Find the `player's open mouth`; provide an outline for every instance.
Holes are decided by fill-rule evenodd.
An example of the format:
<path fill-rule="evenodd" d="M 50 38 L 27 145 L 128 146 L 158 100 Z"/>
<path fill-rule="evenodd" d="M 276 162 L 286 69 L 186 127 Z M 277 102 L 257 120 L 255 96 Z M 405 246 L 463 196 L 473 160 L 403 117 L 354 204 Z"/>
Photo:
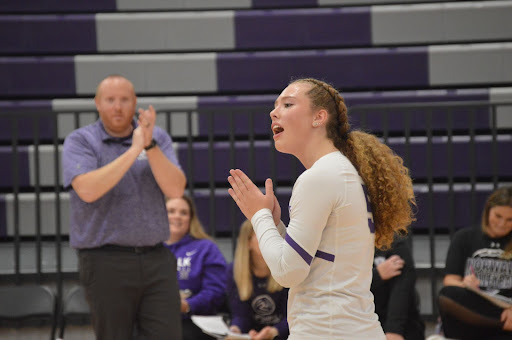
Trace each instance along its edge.
<path fill-rule="evenodd" d="M 276 135 L 284 131 L 284 130 L 280 125 L 276 124 L 275 123 L 272 127 L 273 134 Z"/>

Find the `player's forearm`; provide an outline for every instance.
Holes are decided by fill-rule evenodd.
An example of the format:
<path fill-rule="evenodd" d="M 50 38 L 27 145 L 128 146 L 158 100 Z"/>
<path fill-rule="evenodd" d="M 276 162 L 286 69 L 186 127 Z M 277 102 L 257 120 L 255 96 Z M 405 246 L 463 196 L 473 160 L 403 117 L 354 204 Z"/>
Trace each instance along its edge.
<path fill-rule="evenodd" d="M 87 203 L 91 203 L 99 199 L 114 187 L 119 182 L 129 169 L 137 158 L 141 151 L 134 146 L 131 146 L 128 150 L 113 161 L 102 167 L 84 174 L 76 176 L 71 183 L 74 190 L 81 199 Z"/>
<path fill-rule="evenodd" d="M 262 209 L 255 214 L 252 219 L 252 223 L 255 231 L 262 254 L 275 280 L 284 287 L 290 287 L 295 286 L 303 281 L 307 276 L 309 272 L 309 266 L 294 249 L 286 245 L 286 242 L 279 233 L 275 225 L 271 214 L 269 210 Z"/>

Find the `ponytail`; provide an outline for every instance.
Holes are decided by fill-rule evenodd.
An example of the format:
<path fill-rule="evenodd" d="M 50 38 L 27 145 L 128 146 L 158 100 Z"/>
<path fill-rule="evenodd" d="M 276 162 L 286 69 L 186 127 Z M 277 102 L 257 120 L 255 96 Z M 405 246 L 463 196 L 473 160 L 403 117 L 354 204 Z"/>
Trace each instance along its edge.
<path fill-rule="evenodd" d="M 373 135 L 359 131 L 351 131 L 344 99 L 337 90 L 327 83 L 311 78 L 306 78 L 292 81 L 309 83 L 312 87 L 307 93 L 314 107 L 323 108 L 329 113 L 329 119 L 326 127 L 327 137 L 332 140 L 334 145 L 347 157 L 357 170 L 367 188 L 371 203 L 375 228 L 375 246 L 380 249 L 386 249 L 390 247 L 396 233 L 401 234 L 407 234 L 407 229 L 414 219 L 412 206 L 416 204 L 413 190 L 412 181 L 409 175 L 409 171 L 403 164 L 403 160 L 398 156 L 387 146 L 381 142 Z"/>
<path fill-rule="evenodd" d="M 403 164 L 403 160 L 398 156 L 387 146 L 381 142 L 373 135 L 359 131 L 352 131 L 341 149 L 343 153 L 357 169 L 367 188 L 372 207 L 374 223 L 376 227 L 375 232 L 375 246 L 380 249 L 387 249 L 393 241 L 395 233 L 406 234 L 409 226 L 414 220 L 412 207 L 415 203 L 412 181 L 409 175 L 409 171 Z"/>

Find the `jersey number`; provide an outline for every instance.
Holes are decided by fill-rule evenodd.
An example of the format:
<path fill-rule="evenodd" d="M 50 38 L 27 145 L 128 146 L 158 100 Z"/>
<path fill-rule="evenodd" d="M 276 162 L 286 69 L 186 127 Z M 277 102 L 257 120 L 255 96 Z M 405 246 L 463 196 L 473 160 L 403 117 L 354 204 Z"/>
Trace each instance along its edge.
<path fill-rule="evenodd" d="M 371 203 L 366 186 L 364 185 L 362 185 L 366 202 L 368 219 L 368 225 L 371 232 L 371 233 L 375 233 L 375 227 L 374 223 L 372 210 Z"/>

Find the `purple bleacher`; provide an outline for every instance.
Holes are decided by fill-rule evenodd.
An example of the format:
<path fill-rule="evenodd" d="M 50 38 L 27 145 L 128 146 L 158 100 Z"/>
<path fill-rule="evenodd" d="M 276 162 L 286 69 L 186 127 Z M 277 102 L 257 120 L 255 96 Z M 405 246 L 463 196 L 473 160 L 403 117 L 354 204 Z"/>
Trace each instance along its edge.
<path fill-rule="evenodd" d="M 75 78 L 74 61 L 73 57 L 0 57 L 0 77 L 2 81 L 0 84 L 0 97 L 25 96 L 55 96 L 76 95 L 75 82 Z"/>
<path fill-rule="evenodd" d="M 448 230 L 453 222 L 453 228 L 458 229 L 478 225 L 481 217 L 480 214 L 488 195 L 492 192 L 492 188 L 477 190 L 475 193 L 475 206 L 472 206 L 472 200 L 469 188 L 463 189 L 455 189 L 453 193 L 454 200 L 453 221 L 451 221 L 449 197 L 449 192 L 444 188 L 438 189 L 434 188 L 432 199 L 433 223 L 434 228 L 442 230 Z M 214 227 L 216 232 L 231 232 L 233 228 L 231 217 L 234 209 L 235 223 L 234 227 L 237 231 L 241 223 L 245 219 L 236 206 L 232 208 L 231 198 L 226 189 L 218 189 L 212 196 L 209 191 L 199 190 L 194 191 L 194 199 L 197 206 L 198 215 L 206 230 L 212 232 Z M 429 221 L 428 216 L 430 208 L 428 195 L 424 190 L 420 189 L 415 191 L 418 208 L 415 208 L 417 220 L 412 225 L 412 229 L 425 229 L 429 227 Z M 291 191 L 289 190 L 280 191 L 278 186 L 276 194 L 280 203 L 282 214 L 282 220 L 287 224 L 289 220 L 288 207 Z M 212 199 L 215 200 L 215 222 L 211 224 L 210 217 L 210 203 Z M 472 209 L 478 212 L 474 215 L 475 220 L 471 222 L 471 214 L 469 213 Z"/>
<path fill-rule="evenodd" d="M 192 181 L 197 184 L 205 184 L 211 181 L 220 183 L 225 181 L 231 168 L 237 167 L 247 172 L 254 181 L 263 182 L 268 176 L 278 181 L 292 182 L 304 170 L 303 166 L 297 162 L 295 157 L 275 151 L 271 145 L 270 141 L 256 141 L 252 155 L 249 142 L 236 142 L 234 146 L 234 161 L 231 165 L 230 156 L 230 144 L 226 142 L 217 142 L 213 144 L 212 155 L 213 162 L 212 169 L 204 165 L 210 164 L 210 151 L 207 142 L 198 142 L 193 144 L 192 157 L 193 177 L 189 171 L 189 158 L 187 144 L 181 144 L 177 151 L 182 167 Z M 474 166 L 474 176 L 481 178 L 489 178 L 494 176 L 492 143 L 490 138 L 483 140 L 479 137 L 474 143 L 475 151 L 478 156 L 471 165 L 471 146 L 469 140 L 456 140 L 451 144 L 452 150 L 452 157 L 450 161 L 448 152 L 449 146 L 444 137 L 434 137 L 432 143 L 432 178 L 446 178 L 450 177 L 461 178 L 471 178 L 471 170 Z M 407 161 L 407 154 L 410 158 L 408 162 L 412 178 L 419 180 L 427 180 L 427 157 L 428 147 L 426 140 L 415 141 L 409 144 L 409 153 L 404 139 L 391 139 L 388 144 L 396 153 Z M 499 137 L 497 143 L 497 171 L 496 175 L 506 177 L 512 175 L 512 162 L 506 157 L 500 157 L 500 155 L 508 154 L 508 150 L 512 150 L 512 138 L 508 136 Z M 275 165 L 274 172 L 272 172 L 271 157 L 275 157 Z M 452 172 L 450 175 L 449 166 L 451 160 L 452 166 Z M 253 169 L 249 167 L 251 158 L 253 163 Z M 209 171 L 213 170 L 212 176 Z"/>
<path fill-rule="evenodd" d="M 241 223 L 245 218 L 236 206 L 234 210 L 230 205 L 232 200 L 227 191 L 228 190 L 217 189 L 216 195 L 214 195 L 213 201 L 215 205 L 215 210 L 216 214 L 215 219 L 215 223 L 211 223 L 210 218 L 210 204 L 212 200 L 209 192 L 201 191 L 194 191 L 193 199 L 196 205 L 198 218 L 199 218 L 204 227 L 207 232 L 213 232 L 214 230 L 218 232 L 231 232 L 232 229 L 231 214 L 235 214 L 235 225 L 237 230 Z"/>
<path fill-rule="evenodd" d="M 359 8 L 332 8 L 291 10 L 235 11 L 235 33 L 236 49 L 258 49 L 263 48 L 270 49 L 277 48 L 281 49 L 298 47 L 303 49 L 323 47 L 368 46 L 372 44 L 371 31 L 371 18 L 370 7 L 363 7 Z"/>
<path fill-rule="evenodd" d="M 252 121 L 253 133 L 257 135 L 270 135 L 271 131 L 270 127 L 271 121 L 269 114 L 272 107 L 270 105 L 266 107 L 262 106 L 255 108 L 240 109 L 236 108 L 230 109 L 224 109 L 217 111 L 211 107 L 207 109 L 198 108 L 199 136 L 208 136 L 211 129 L 215 136 L 228 136 L 231 128 L 231 119 L 233 119 L 233 131 L 236 136 L 243 136 L 247 137 L 251 131 L 251 119 Z M 210 126 L 212 123 L 213 129 Z"/>
<path fill-rule="evenodd" d="M 405 48 L 382 48 L 335 50 L 254 52 L 246 53 L 218 53 L 217 62 L 217 74 L 218 92 L 267 91 L 279 91 L 283 89 L 292 77 L 304 76 L 324 79 L 332 83 L 338 88 L 343 90 L 369 88 L 429 87 L 428 51 L 427 47 L 407 47 Z"/>
<path fill-rule="evenodd" d="M 475 192 L 475 206 L 472 206 L 471 191 L 469 190 L 453 191 L 453 221 L 450 220 L 450 212 L 452 208 L 449 199 L 450 195 L 447 190 L 437 191 L 435 188 L 432 196 L 433 210 L 433 227 L 446 230 L 450 228 L 451 223 L 453 223 L 453 227 L 457 229 L 479 225 L 481 218 L 481 212 L 487 198 L 491 193 L 493 189 L 483 190 L 479 190 Z M 429 225 L 429 196 L 427 192 L 415 192 L 418 207 L 417 209 L 416 220 L 413 224 L 413 229 L 426 229 Z M 471 211 L 476 211 L 475 216 L 475 220 L 471 222 Z"/>
<path fill-rule="evenodd" d="M 229 135 L 231 113 L 233 114 L 235 135 L 247 138 L 250 128 L 250 116 L 248 112 L 252 112 L 254 132 L 258 136 L 271 135 L 269 114 L 277 95 L 267 95 L 233 96 L 200 96 L 198 101 L 199 127 L 199 136 L 208 136 L 209 131 L 210 117 L 212 117 L 213 127 L 212 131 L 216 137 L 225 137 Z M 349 117 L 354 128 L 360 127 L 363 120 L 363 111 L 357 108 L 361 105 L 383 104 L 390 103 L 439 102 L 489 101 L 489 89 L 476 89 L 474 90 L 422 91 L 353 92 L 343 93 L 349 109 Z M 372 132 L 381 133 L 386 125 L 391 133 L 403 132 L 407 123 L 406 114 L 409 114 L 411 132 L 424 132 L 426 127 L 426 114 L 428 109 L 415 109 L 408 112 L 393 109 L 386 113 L 380 109 L 368 111 L 365 118 L 366 128 Z M 43 112 L 51 112 L 51 102 L 47 100 L 27 100 L 23 101 L 0 101 L 0 112 L 8 111 L 18 113 L 38 111 Z M 470 125 L 469 108 L 454 108 L 452 123 L 454 129 L 467 131 Z M 446 109 L 432 109 L 432 129 L 445 132 L 447 125 L 448 117 Z M 475 116 L 474 127 L 481 130 L 490 128 L 490 119 L 488 109 L 480 107 L 475 109 Z M 45 116 L 40 119 L 40 137 L 47 140 L 53 138 L 54 124 L 51 118 Z M 7 143 L 11 140 L 12 125 L 9 118 L 0 115 L 0 141 Z M 33 131 L 31 119 L 23 117 L 20 121 L 19 126 L 29 127 L 20 130 L 19 134 L 20 140 L 33 140 Z"/>
<path fill-rule="evenodd" d="M 471 145 L 469 139 L 460 140 L 456 138 L 451 144 L 447 144 L 447 139 L 444 137 L 433 137 L 431 150 L 432 158 L 432 178 L 446 178 L 450 177 L 450 163 L 452 167 L 451 173 L 452 177 L 463 178 L 468 178 L 472 176 L 471 169 L 474 169 L 474 177 L 493 177 L 493 158 L 492 143 L 490 139 L 483 140 L 479 137 L 474 141 L 475 155 L 474 164 L 471 164 Z M 427 161 L 428 147 L 426 141 L 422 142 L 414 142 L 409 145 L 409 151 L 411 176 L 415 179 L 425 179 L 428 175 Z M 506 136 L 497 140 L 497 148 L 496 152 L 497 162 L 497 171 L 496 175 L 506 177 L 512 175 L 512 162 L 506 157 L 501 156 L 507 153 L 512 147 L 512 139 Z M 407 160 L 407 146 L 404 142 L 391 139 L 388 144 L 395 152 L 403 158 Z M 451 157 L 449 157 L 449 149 L 451 145 Z"/>
<path fill-rule="evenodd" d="M 116 0 L 76 0 L 72 1 L 64 0 L 2 0 L 0 3 L 0 12 L 5 13 L 52 13 L 103 12 L 115 12 L 117 9 Z M 318 7 L 318 0 L 296 0 L 292 1 L 286 0 L 252 0 L 252 8 L 283 8 L 306 7 Z"/>
<path fill-rule="evenodd" d="M 478 89 L 460 89 L 438 90 L 417 90 L 395 91 L 356 92 L 341 92 L 344 98 L 346 103 L 349 108 L 361 105 L 388 104 L 397 103 L 415 103 L 419 102 L 424 103 L 447 102 L 483 101 L 489 102 L 489 90 L 486 88 Z"/>
<path fill-rule="evenodd" d="M 75 0 L 71 1 L 67 0 L 47 0 L 43 1 L 39 0 L 2 0 L 0 3 L 0 13 L 55 13 L 84 12 L 110 12 L 116 10 L 116 0 Z"/>
<path fill-rule="evenodd" d="M 474 145 L 475 155 L 474 164 L 471 164 L 471 145 L 469 139 L 460 140 L 456 138 L 451 144 L 447 144 L 447 137 L 434 137 L 432 141 L 431 151 L 432 159 L 432 178 L 446 178 L 450 177 L 450 163 L 452 167 L 452 176 L 458 178 L 470 178 L 472 174 L 471 169 L 474 169 L 474 177 L 489 178 L 493 176 L 493 152 L 492 142 L 489 138 L 482 141 L 480 137 L 475 140 Z M 428 146 L 426 141 L 420 142 L 414 142 L 409 145 L 409 153 L 407 150 L 407 145 L 402 141 L 395 140 L 391 139 L 388 144 L 396 153 L 406 160 L 408 153 L 410 158 L 409 163 L 409 167 L 411 171 L 411 176 L 415 179 L 426 179 L 428 175 L 427 159 L 428 151 Z M 512 150 L 512 138 L 505 136 L 497 141 L 497 148 L 496 152 L 497 162 L 497 171 L 496 175 L 506 177 L 512 175 L 512 162 L 502 155 L 507 154 L 508 150 Z M 450 159 L 449 154 L 450 145 L 452 149 Z"/>
<path fill-rule="evenodd" d="M 217 232 L 230 232 L 234 229 L 238 232 L 240 225 L 245 219 L 239 208 L 234 203 L 228 193 L 227 189 L 217 189 L 213 196 L 211 195 L 209 191 L 199 190 L 194 191 L 194 201 L 197 207 L 198 216 L 207 232 L 213 232 L 214 229 Z M 289 215 L 288 206 L 290 194 L 279 195 L 278 193 L 277 197 L 281 207 L 283 221 L 289 221 Z M 215 205 L 215 223 L 211 223 L 210 218 L 210 203 L 213 198 Z M 235 218 L 234 226 L 232 222 L 232 213 Z"/>
<path fill-rule="evenodd" d="M 489 102 L 489 89 L 477 89 L 473 90 L 405 91 L 371 92 L 348 92 L 343 94 L 349 110 L 350 121 L 354 128 L 361 127 L 364 119 L 366 129 L 375 132 L 382 132 L 386 124 L 390 132 L 404 132 L 407 120 L 404 116 L 409 115 L 411 131 L 426 131 L 426 115 L 428 108 L 405 110 L 393 109 L 386 113 L 381 109 L 368 110 L 366 115 L 357 106 L 393 103 L 414 103 L 455 102 L 476 101 Z M 255 134 L 260 135 L 270 134 L 270 119 L 269 114 L 278 95 L 262 95 L 258 96 L 229 96 L 199 97 L 198 105 L 199 121 L 199 136 L 208 136 L 211 112 L 215 112 L 213 119 L 213 130 L 216 136 L 228 136 L 230 127 L 230 116 L 233 112 L 234 125 L 236 129 L 235 135 L 247 136 L 249 132 L 249 123 L 250 115 L 243 110 L 252 106 L 257 107 L 252 111 Z M 467 130 L 470 125 L 469 107 L 459 107 L 453 109 L 452 129 Z M 432 110 L 432 129 L 445 131 L 447 127 L 448 117 L 446 108 L 436 108 Z M 490 129 L 489 109 L 485 107 L 476 107 L 475 112 L 475 118 L 474 125 L 476 129 Z"/>
<path fill-rule="evenodd" d="M 14 15 L 10 16 L 4 15 L 0 15 L 0 40 L 2 43 L 0 46 L 0 54 L 55 53 L 96 53 L 96 30 L 95 17 L 92 13 L 88 15 Z"/>
<path fill-rule="evenodd" d="M 17 181 L 18 186 L 19 187 L 26 187 L 30 185 L 28 152 L 28 148 L 25 146 L 19 146 L 17 149 L 17 157 L 10 146 L 0 146 L 0 163 L 2 165 L 0 172 L 0 188 L 8 188 L 12 190 Z M 15 182 L 13 165 L 16 159 L 18 168 L 17 175 L 18 180 Z"/>
<path fill-rule="evenodd" d="M 29 101 L 0 101 L 0 126 L 0 141 L 7 143 L 12 143 L 13 131 L 13 121 L 15 121 L 18 128 L 17 133 L 19 141 L 29 141 L 33 143 L 35 138 L 34 131 L 34 119 L 26 114 L 30 112 L 52 113 L 52 105 L 50 100 L 31 100 Z M 53 139 L 55 128 L 54 117 L 43 114 L 38 114 L 38 125 L 39 123 L 38 135 L 41 140 L 49 140 Z M 5 114 L 7 111 L 9 115 Z"/>
<path fill-rule="evenodd" d="M 431 126 L 433 130 L 446 131 L 448 124 L 450 110 L 452 115 L 451 123 L 452 129 L 467 131 L 471 124 L 470 112 L 474 111 L 474 120 L 473 125 L 475 129 L 490 129 L 490 107 L 484 104 L 489 102 L 489 89 L 472 89 L 470 90 L 444 90 L 422 91 L 398 91 L 376 92 L 361 94 L 355 93 L 355 95 L 349 93 L 344 96 L 348 107 L 351 124 L 358 127 L 364 126 L 369 130 L 375 132 L 382 132 L 387 125 L 390 132 L 401 132 L 405 131 L 408 115 L 411 132 L 426 131 L 427 123 L 427 114 L 431 113 Z M 368 107 L 372 105 L 395 104 L 413 104 L 418 102 L 426 103 L 425 108 L 388 108 L 384 107 L 373 109 Z M 444 102 L 453 102 L 462 104 L 466 102 L 482 102 L 484 105 L 478 106 L 455 106 L 448 108 L 434 105 Z M 429 103 L 434 106 L 428 108 Z"/>
<path fill-rule="evenodd" d="M 208 183 L 210 180 L 210 171 L 213 170 L 213 176 L 211 180 L 220 183 L 224 183 L 229 175 L 229 170 L 235 167 L 245 171 L 249 176 L 257 181 L 263 181 L 269 177 L 274 177 L 274 180 L 281 181 L 291 181 L 293 175 L 298 176 L 304 169 L 294 156 L 280 153 L 270 146 L 270 141 L 255 141 L 254 146 L 254 155 L 249 150 L 250 142 L 235 142 L 234 153 L 234 161 L 231 165 L 230 158 L 230 146 L 229 142 L 215 142 L 213 146 L 213 164 L 208 167 L 210 151 L 207 142 L 197 142 L 193 144 L 192 162 L 193 172 L 193 177 L 188 178 L 197 184 L 202 183 Z M 180 144 L 178 151 L 178 156 L 182 167 L 186 174 L 190 174 L 188 164 L 188 152 L 185 144 Z M 275 177 L 272 176 L 271 161 L 271 157 L 275 157 Z M 249 168 L 252 159 L 254 165 L 253 169 Z"/>

